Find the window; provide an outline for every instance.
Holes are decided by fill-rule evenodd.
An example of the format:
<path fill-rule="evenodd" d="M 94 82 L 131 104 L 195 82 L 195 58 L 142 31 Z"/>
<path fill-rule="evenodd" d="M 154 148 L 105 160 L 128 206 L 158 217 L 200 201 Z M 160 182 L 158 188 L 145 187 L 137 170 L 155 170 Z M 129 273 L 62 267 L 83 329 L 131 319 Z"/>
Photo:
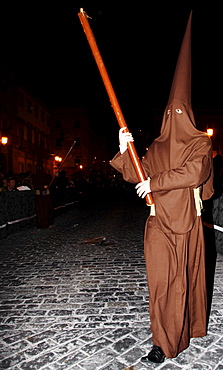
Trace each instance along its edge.
<path fill-rule="evenodd" d="M 19 162 L 19 173 L 23 173 L 24 171 L 24 163 Z"/>

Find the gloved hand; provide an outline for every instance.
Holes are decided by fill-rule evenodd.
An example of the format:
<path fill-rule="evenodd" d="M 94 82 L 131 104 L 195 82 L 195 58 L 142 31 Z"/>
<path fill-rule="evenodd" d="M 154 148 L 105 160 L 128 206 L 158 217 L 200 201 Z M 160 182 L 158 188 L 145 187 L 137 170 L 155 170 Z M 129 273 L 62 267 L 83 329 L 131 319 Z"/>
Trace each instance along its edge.
<path fill-rule="evenodd" d="M 147 194 L 151 192 L 150 185 L 150 179 L 148 176 L 148 179 L 142 182 L 138 183 L 135 187 L 136 190 L 137 188 L 137 193 L 139 197 L 144 198 Z"/>
<path fill-rule="evenodd" d="M 128 142 L 133 142 L 134 140 L 131 133 L 129 132 L 123 132 L 126 128 L 126 127 L 119 129 L 119 140 L 120 146 L 119 144 L 121 154 L 122 154 L 126 151 Z"/>

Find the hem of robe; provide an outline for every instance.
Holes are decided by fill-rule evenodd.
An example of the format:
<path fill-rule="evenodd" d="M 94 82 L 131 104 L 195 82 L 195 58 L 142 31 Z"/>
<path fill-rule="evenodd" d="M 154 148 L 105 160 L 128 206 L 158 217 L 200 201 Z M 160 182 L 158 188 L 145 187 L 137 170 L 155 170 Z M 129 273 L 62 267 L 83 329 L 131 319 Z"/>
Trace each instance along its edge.
<path fill-rule="evenodd" d="M 190 343 L 187 344 L 189 345 L 187 345 L 182 348 L 180 348 L 180 350 L 174 353 L 168 353 L 168 355 L 165 353 L 164 353 L 166 357 L 167 358 L 171 359 L 172 358 L 176 358 L 179 354 L 180 353 L 188 348 L 189 348 Z M 201 338 L 206 336 L 208 334 L 206 333 L 204 334 L 200 334 L 196 335 L 194 334 L 189 337 L 191 338 Z M 155 341 L 152 343 L 162 348 L 162 345 L 159 343 Z"/>
<path fill-rule="evenodd" d="M 154 226 L 155 217 L 153 216 L 148 218 L 145 233 L 145 254 L 147 269 L 147 275 L 149 290 L 152 288 L 153 293 L 149 292 L 151 328 L 153 343 L 161 348 L 167 358 L 174 358 L 181 352 L 188 348 L 191 338 L 203 337 L 207 335 L 206 318 L 206 299 L 205 268 L 203 231 L 201 225 L 201 217 L 197 216 L 193 230 L 183 237 L 179 235 L 168 235 L 164 233 L 158 228 Z M 184 302 L 179 301 L 181 312 L 180 317 L 175 316 L 176 322 L 176 330 L 178 327 L 178 332 L 174 335 L 174 326 L 170 327 L 168 323 L 171 319 L 166 310 L 169 307 L 165 307 L 165 314 L 157 303 L 157 298 L 163 297 L 163 292 L 161 289 L 161 295 L 157 296 L 157 290 L 164 279 L 160 280 L 161 272 L 160 268 L 170 257 L 169 266 L 178 262 L 179 270 L 177 269 L 171 277 L 174 282 L 174 277 L 178 276 L 181 269 L 181 264 L 187 266 L 186 270 L 183 268 L 182 272 L 187 270 L 190 276 L 190 282 L 188 286 L 186 275 L 182 276 L 182 283 L 184 283 L 183 298 L 185 290 L 187 298 L 184 298 Z M 184 256 L 184 263 L 182 258 L 177 258 L 179 248 L 183 249 L 180 255 Z M 179 294 L 177 287 L 174 283 L 173 287 L 175 294 Z M 198 289 L 201 290 L 200 299 L 196 297 Z M 172 241 L 176 236 L 176 244 Z M 157 269 L 160 271 L 157 275 Z M 183 244 L 180 243 L 183 239 Z M 154 282 L 155 284 L 155 292 L 154 289 Z M 187 240 L 184 241 L 185 236 Z M 187 321 L 189 325 L 187 328 Z M 189 311 L 183 311 L 190 309 Z"/>

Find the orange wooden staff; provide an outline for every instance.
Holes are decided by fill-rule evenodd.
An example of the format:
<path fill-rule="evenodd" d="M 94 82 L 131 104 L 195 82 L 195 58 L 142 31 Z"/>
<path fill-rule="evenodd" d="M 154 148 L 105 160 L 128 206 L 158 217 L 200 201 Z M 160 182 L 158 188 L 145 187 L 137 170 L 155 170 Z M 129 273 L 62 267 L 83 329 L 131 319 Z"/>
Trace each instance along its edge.
<path fill-rule="evenodd" d="M 126 128 L 125 132 L 129 132 L 127 125 L 124 118 L 109 77 L 104 64 L 98 48 L 92 31 L 90 27 L 89 23 L 87 19 L 88 17 L 85 11 L 81 8 L 78 14 L 81 23 L 90 46 L 97 64 L 100 73 L 106 89 L 120 128 Z M 147 178 L 145 174 L 135 148 L 133 142 L 128 142 L 128 150 L 134 167 L 139 181 L 140 182 L 147 180 Z M 148 193 L 145 198 L 147 204 L 150 205 L 154 204 L 153 198 L 151 193 Z"/>

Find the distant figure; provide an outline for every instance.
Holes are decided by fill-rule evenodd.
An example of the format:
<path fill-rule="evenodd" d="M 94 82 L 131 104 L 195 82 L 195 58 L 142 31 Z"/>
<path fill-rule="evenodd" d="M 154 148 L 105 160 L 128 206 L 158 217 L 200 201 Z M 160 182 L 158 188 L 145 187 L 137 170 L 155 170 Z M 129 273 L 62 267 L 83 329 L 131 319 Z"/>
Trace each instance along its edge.
<path fill-rule="evenodd" d="M 9 192 L 16 191 L 17 191 L 16 184 L 16 182 L 14 178 L 10 177 L 7 181 L 7 186 L 6 191 L 11 191 Z"/>
<path fill-rule="evenodd" d="M 48 187 L 51 181 L 51 176 L 47 174 L 44 172 L 42 164 L 41 164 L 37 166 L 36 174 L 33 177 L 32 181 L 36 194 L 36 200 L 37 228 L 40 229 L 45 229 L 51 227 L 52 227 L 53 221 L 53 209 L 51 197 L 50 192 Z"/>
<path fill-rule="evenodd" d="M 0 189 L 2 186 L 2 182 L 4 178 L 5 180 L 5 177 L 4 173 L 0 171 Z"/>
<path fill-rule="evenodd" d="M 28 190 L 32 190 L 30 186 L 30 179 L 26 178 L 24 178 L 21 183 L 21 185 L 16 188 L 20 191 Z"/>
<path fill-rule="evenodd" d="M 59 205 L 65 205 L 67 200 L 68 191 L 69 187 L 69 181 L 66 175 L 66 171 L 65 170 L 61 170 L 55 180 L 54 185 L 56 191 L 55 193 Z"/>
<path fill-rule="evenodd" d="M 0 193 L 1 192 L 7 191 L 8 182 L 7 178 L 3 178 L 2 181 L 2 185 L 0 189 Z"/>

